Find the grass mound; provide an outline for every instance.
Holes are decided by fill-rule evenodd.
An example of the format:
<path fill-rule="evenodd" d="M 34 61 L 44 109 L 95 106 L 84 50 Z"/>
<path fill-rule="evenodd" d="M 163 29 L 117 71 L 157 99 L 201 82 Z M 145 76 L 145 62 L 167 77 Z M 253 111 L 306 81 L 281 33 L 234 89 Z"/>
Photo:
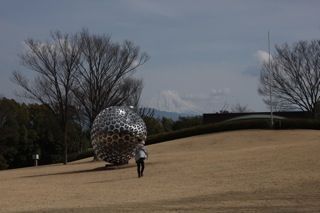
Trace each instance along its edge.
<path fill-rule="evenodd" d="M 91 212 L 95 213 L 102 212 L 320 212 L 320 156 L 318 150 L 320 150 L 320 131 L 314 130 L 245 130 L 203 135 L 175 140 L 168 143 L 161 143 L 148 146 L 149 158 L 146 162 L 145 174 L 143 178 L 137 178 L 135 163 L 133 159 L 125 167 L 106 167 L 104 162 L 92 162 L 92 158 L 64 165 L 61 164 L 28 168 L 0 171 L 0 199 L 1 207 L 0 212 L 40 212 L 44 213 Z"/>

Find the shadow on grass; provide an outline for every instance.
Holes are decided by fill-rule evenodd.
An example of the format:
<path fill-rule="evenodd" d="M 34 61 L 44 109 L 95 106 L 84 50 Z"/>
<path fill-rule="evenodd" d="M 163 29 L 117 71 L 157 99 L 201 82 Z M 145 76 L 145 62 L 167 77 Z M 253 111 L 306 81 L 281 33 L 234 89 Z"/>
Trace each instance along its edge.
<path fill-rule="evenodd" d="M 21 178 L 25 178 L 42 177 L 59 175 L 65 175 L 76 174 L 93 172 L 110 171 L 114 170 L 125 169 L 135 167 L 135 165 L 134 164 L 130 164 L 118 166 L 107 164 L 106 165 L 102 167 L 98 167 L 93 169 L 89 169 L 72 171 L 64 172 L 51 173 L 32 175 L 19 177 Z"/>

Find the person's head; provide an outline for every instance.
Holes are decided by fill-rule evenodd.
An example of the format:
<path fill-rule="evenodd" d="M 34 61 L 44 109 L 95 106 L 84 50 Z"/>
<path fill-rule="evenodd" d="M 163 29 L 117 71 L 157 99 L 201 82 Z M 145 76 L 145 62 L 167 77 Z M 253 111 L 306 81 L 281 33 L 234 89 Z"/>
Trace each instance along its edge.
<path fill-rule="evenodd" d="M 139 149 L 143 148 L 145 146 L 141 143 L 139 143 L 136 148 Z"/>

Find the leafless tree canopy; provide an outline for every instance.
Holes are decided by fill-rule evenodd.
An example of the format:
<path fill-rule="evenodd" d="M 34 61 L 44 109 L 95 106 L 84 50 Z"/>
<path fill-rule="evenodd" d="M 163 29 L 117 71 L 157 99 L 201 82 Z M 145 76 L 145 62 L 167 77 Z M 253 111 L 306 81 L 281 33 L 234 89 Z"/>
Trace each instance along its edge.
<path fill-rule="evenodd" d="M 76 109 L 83 112 L 90 126 L 98 113 L 106 107 L 116 105 L 130 105 L 137 106 L 139 101 L 143 85 L 142 80 L 131 77 L 136 69 L 148 60 L 148 55 L 140 52 L 140 48 L 129 41 L 125 41 L 121 44 L 116 43 L 111 41 L 110 37 L 105 35 L 91 35 L 86 29 L 81 32 L 73 35 L 56 32 L 51 34 L 51 40 L 46 42 L 37 41 L 33 39 L 29 39 L 25 41 L 26 49 L 20 56 L 22 65 L 29 71 L 33 71 L 35 78 L 30 80 L 21 72 L 13 72 L 13 78 L 14 82 L 23 88 L 24 93 L 22 95 L 27 98 L 40 102 L 48 107 L 59 119 L 64 134 L 65 154 L 65 163 L 67 163 L 67 134 L 68 120 Z"/>
<path fill-rule="evenodd" d="M 77 69 L 80 58 L 80 51 L 77 44 L 77 37 L 66 34 L 62 35 L 59 31 L 51 34 L 51 41 L 43 42 L 32 39 L 25 40 L 26 49 L 20 56 L 22 65 L 32 71 L 37 72 L 35 79 L 30 82 L 27 77 L 20 72 L 13 72 L 13 81 L 23 88 L 25 97 L 38 101 L 47 106 L 52 112 L 56 114 L 59 119 L 64 135 L 65 153 L 65 164 L 67 161 L 67 127 L 69 107 L 70 107 L 72 98 L 71 91 L 74 85 L 77 73 Z"/>
<path fill-rule="evenodd" d="M 303 111 L 315 112 L 315 105 L 319 100 L 320 78 L 320 40 L 313 40 L 311 41 L 300 41 L 290 46 L 287 44 L 275 47 L 276 50 L 269 65 L 269 62 L 264 63 L 261 72 L 260 84 L 258 92 L 265 97 L 265 103 L 271 105 L 269 97 L 270 87 L 272 88 L 272 104 L 279 109 L 299 109 Z"/>
<path fill-rule="evenodd" d="M 141 108 L 138 108 L 137 112 L 143 119 L 149 117 L 154 117 L 155 113 L 155 109 L 153 108 L 143 107 L 139 107 Z"/>
<path fill-rule="evenodd" d="M 82 54 L 78 72 L 79 76 L 77 86 L 73 90 L 77 101 L 85 113 L 90 127 L 92 124 L 94 119 L 100 111 L 109 106 L 124 105 L 132 105 L 136 106 L 138 104 L 143 86 L 142 80 L 133 78 L 131 77 L 137 68 L 146 62 L 149 58 L 146 53 L 140 53 L 140 48 L 129 41 L 125 41 L 121 44 L 116 43 L 111 41 L 110 36 L 104 35 L 92 35 L 87 30 L 83 30 L 80 34 L 79 47 L 81 47 Z"/>
<path fill-rule="evenodd" d="M 132 106 L 136 108 L 139 107 L 139 104 L 142 91 L 143 87 L 143 84 L 142 79 L 138 79 L 130 77 L 126 77 L 120 84 L 118 102 L 117 106 L 118 105 Z"/>
<path fill-rule="evenodd" d="M 59 32 L 51 34 L 52 41 L 48 42 L 42 42 L 31 39 L 25 40 L 26 50 L 20 56 L 22 65 L 30 70 L 37 72 L 35 79 L 31 82 L 29 81 L 27 77 L 20 72 L 15 71 L 13 74 L 13 81 L 24 89 L 23 96 L 38 101 L 46 105 L 56 114 L 60 115 L 62 120 L 66 119 L 64 112 L 68 111 L 66 109 L 70 103 L 70 99 L 71 89 L 74 85 L 76 72 L 80 57 L 80 52 L 75 42 L 75 37 L 71 37 L 68 35 L 63 35 Z"/>
<path fill-rule="evenodd" d="M 239 103 L 236 104 L 231 107 L 231 112 L 234 113 L 240 113 L 251 112 L 251 111 L 248 107 L 247 105 L 242 105 Z"/>

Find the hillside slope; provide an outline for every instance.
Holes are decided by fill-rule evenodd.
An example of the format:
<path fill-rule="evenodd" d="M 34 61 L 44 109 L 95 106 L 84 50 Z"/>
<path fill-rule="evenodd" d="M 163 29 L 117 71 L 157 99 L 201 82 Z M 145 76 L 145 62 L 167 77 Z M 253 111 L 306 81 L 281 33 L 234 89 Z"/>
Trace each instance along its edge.
<path fill-rule="evenodd" d="M 146 212 L 253 212 L 320 212 L 320 131 L 310 130 L 278 131 L 256 130 L 238 131 L 197 136 L 149 146 L 150 159 L 146 161 L 146 169 L 144 178 L 137 178 L 135 164 L 132 160 L 128 165 L 120 168 L 106 167 L 104 162 L 93 162 L 87 159 L 67 165 L 53 165 L 4 171 L 0 171 L 0 212 L 16 212 L 20 211 L 39 212 Z"/>

